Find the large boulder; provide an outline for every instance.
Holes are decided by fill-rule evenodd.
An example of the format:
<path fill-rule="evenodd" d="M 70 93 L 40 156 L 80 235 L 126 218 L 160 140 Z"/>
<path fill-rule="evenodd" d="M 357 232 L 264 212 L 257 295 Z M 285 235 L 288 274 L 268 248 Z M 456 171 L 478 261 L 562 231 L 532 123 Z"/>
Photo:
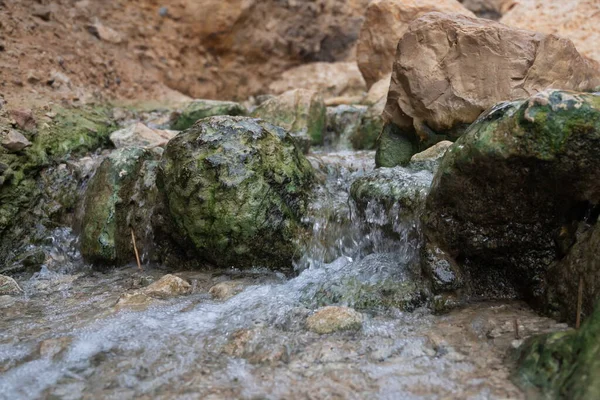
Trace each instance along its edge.
<path fill-rule="evenodd" d="M 600 62 L 600 49 L 597 45 L 600 41 L 600 3 L 595 0 L 564 1 L 560 0 L 520 0 L 513 1 L 514 5 L 509 12 L 504 15 L 500 21 L 505 24 L 519 28 L 542 32 L 548 34 L 555 34 L 570 39 L 581 54 Z"/>
<path fill-rule="evenodd" d="M 262 120 L 243 117 L 212 117 L 198 123 L 169 142 L 164 153 L 159 174 L 159 185 L 164 195 L 167 212 L 174 225 L 174 235 L 181 244 L 195 249 L 197 257 L 221 267 L 242 267 L 263 266 L 288 270 L 299 249 L 299 239 L 304 231 L 301 220 L 306 208 L 313 181 L 313 170 L 289 134 L 282 129 Z"/>
<path fill-rule="evenodd" d="M 600 303 L 597 304 L 596 310 L 583 325 L 580 330 L 573 330 L 548 334 L 532 338 L 519 348 L 518 357 L 518 367 L 514 375 L 514 380 L 528 390 L 532 388 L 539 390 L 544 398 L 578 400 L 596 399 L 600 397 Z"/>
<path fill-rule="evenodd" d="M 123 148 L 113 152 L 101 163 L 86 190 L 81 238 L 81 252 L 85 259 L 100 267 L 124 264 L 135 260 L 132 231 L 140 251 L 149 250 L 152 237 L 151 226 L 152 209 L 156 200 L 155 177 L 157 165 L 156 153 L 142 148 Z"/>
<path fill-rule="evenodd" d="M 597 64 L 580 55 L 569 40 L 550 35 L 511 28 L 497 22 L 457 15 L 451 16 L 438 13 L 430 13 L 413 22 L 399 43 L 384 117 L 396 126 L 406 151 L 402 152 L 405 157 L 396 161 L 401 164 L 407 163 L 411 155 L 428 147 L 445 138 L 456 139 L 485 110 L 501 101 L 524 98 L 548 88 L 582 91 L 592 90 L 600 84 L 600 70 Z"/>
<path fill-rule="evenodd" d="M 245 115 L 246 111 L 244 107 L 238 103 L 229 101 L 223 101 L 198 99 L 191 102 L 180 112 L 176 114 L 170 127 L 175 130 L 184 130 L 190 127 L 198 120 L 212 116 L 223 115 L 227 115 L 236 116 Z"/>
<path fill-rule="evenodd" d="M 281 127 L 293 135 L 308 135 L 313 144 L 323 144 L 324 134 L 326 126 L 326 108 L 321 94 L 316 91 L 301 89 L 297 89 L 288 91 L 276 97 L 271 98 L 264 102 L 251 113 L 253 117 L 260 118 L 273 124 Z"/>
<path fill-rule="evenodd" d="M 452 14 L 454 13 L 475 16 L 455 0 L 373 0 L 366 9 L 365 21 L 362 26 L 357 44 L 357 60 L 359 68 L 369 88 L 375 83 L 383 78 L 391 72 L 396 52 L 398 41 L 407 30 L 411 22 L 424 14 L 435 11 Z"/>
<path fill-rule="evenodd" d="M 519 295 L 527 299 L 534 305 L 546 306 L 546 294 L 555 280 L 548 271 L 554 262 L 564 257 L 577 238 L 579 225 L 595 223 L 600 196 L 600 169 L 596 167 L 600 152 L 600 95 L 550 90 L 540 93 L 524 101 L 502 103 L 484 113 L 446 153 L 435 176 L 427 201 L 424 219 L 426 238 L 460 264 L 468 276 L 475 294 L 486 296 Z M 569 286 L 569 301 L 573 302 L 580 275 L 595 286 L 598 273 L 594 264 L 579 266 L 570 273 L 568 266 L 560 273 L 561 285 Z M 591 248 L 587 261 L 595 257 L 593 239 L 581 245 Z"/>
<path fill-rule="evenodd" d="M 362 76 L 355 62 L 338 62 L 332 63 L 320 62 L 301 65 L 288 70 L 282 73 L 278 80 L 272 82 L 269 86 L 269 92 L 276 94 L 280 94 L 293 89 L 306 89 L 321 92 L 324 97 L 328 98 L 342 96 L 358 96 L 363 95 L 366 90 L 366 85 Z"/>

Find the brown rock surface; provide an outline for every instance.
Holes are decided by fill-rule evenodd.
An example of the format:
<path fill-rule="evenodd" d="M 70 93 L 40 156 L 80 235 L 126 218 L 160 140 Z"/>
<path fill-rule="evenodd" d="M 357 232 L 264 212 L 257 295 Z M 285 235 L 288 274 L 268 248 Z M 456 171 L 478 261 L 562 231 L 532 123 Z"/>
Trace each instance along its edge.
<path fill-rule="evenodd" d="M 502 23 L 519 28 L 537 31 L 548 34 L 554 34 L 568 38 L 573 42 L 580 53 L 595 60 L 600 62 L 600 2 L 596 0 L 517 0 L 515 6 L 501 19 Z"/>
<path fill-rule="evenodd" d="M 318 91 L 328 98 L 332 97 L 362 95 L 366 90 L 366 85 L 362 76 L 355 62 L 338 62 L 334 63 L 320 62 L 303 65 L 293 68 L 284 72 L 279 79 L 269 85 L 269 92 L 276 94 L 280 94 L 289 90 L 298 89 L 305 89 Z"/>
<path fill-rule="evenodd" d="M 406 31 L 411 22 L 424 14 L 435 11 L 447 13 L 457 13 L 471 16 L 475 16 L 455 0 L 374 0 L 369 5 L 366 12 L 365 21 L 362 26 L 357 45 L 357 55 L 358 65 L 369 88 L 376 82 L 383 78 L 392 71 L 392 65 L 394 61 L 398 41 Z"/>
<path fill-rule="evenodd" d="M 306 323 L 307 329 L 318 334 L 326 334 L 339 331 L 358 330 L 362 327 L 363 319 L 363 315 L 351 308 L 339 306 L 328 306 L 316 310 L 315 313 L 307 318 Z"/>
<path fill-rule="evenodd" d="M 417 126 L 425 126 L 438 133 L 448 132 L 462 125 L 471 123 L 485 110 L 500 101 L 524 98 L 550 87 L 560 89 L 587 91 L 600 85 L 599 65 L 580 55 L 569 40 L 555 36 L 512 28 L 492 21 L 455 15 L 451 16 L 438 13 L 431 13 L 412 23 L 408 31 L 400 40 L 384 116 L 403 130 L 411 131 Z"/>

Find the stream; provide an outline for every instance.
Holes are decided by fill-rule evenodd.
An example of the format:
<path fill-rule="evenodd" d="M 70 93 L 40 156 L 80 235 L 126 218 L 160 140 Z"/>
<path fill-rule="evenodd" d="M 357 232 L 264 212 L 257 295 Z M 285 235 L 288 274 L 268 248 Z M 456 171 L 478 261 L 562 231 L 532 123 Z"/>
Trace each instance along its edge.
<path fill-rule="evenodd" d="M 159 265 L 145 265 L 142 273 L 135 265 L 102 273 L 84 264 L 78 251 L 77 236 L 68 228 L 57 228 L 48 242 L 51 256 L 43 268 L 26 280 L 17 280 L 25 293 L 20 296 L 0 296 L 0 399 L 210 399 L 441 399 L 445 398 L 486 399 L 526 398 L 510 380 L 512 349 L 530 335 L 563 329 L 564 325 L 535 314 L 526 304 L 516 301 L 470 303 L 441 316 L 422 306 L 409 313 L 392 308 L 363 310 L 364 319 L 361 330 L 320 335 L 306 329 L 305 319 L 323 304 L 319 296 L 325 288 L 333 288 L 350 275 L 361 283 L 389 278 L 401 280 L 408 276 L 419 245 L 419 223 L 403 217 L 402 208 L 385 209 L 376 204 L 369 205 L 364 222 L 358 217 L 348 194 L 351 182 L 375 168 L 373 152 L 332 151 L 312 154 L 309 158 L 322 177 L 308 218 L 314 228 L 305 252 L 296 262 L 297 277 L 289 277 L 257 267 L 251 270 L 213 269 L 198 271 L 167 271 Z M 120 307 L 117 303 L 123 294 L 146 286 L 169 272 L 192 283 L 191 295 L 155 301 L 138 309 Z M 214 299 L 208 290 L 219 282 L 236 282 L 240 292 L 225 300 Z M 431 172 L 406 170 L 402 173 L 419 182 L 431 182 Z M 392 225 L 395 235 L 386 235 L 383 227 Z"/>

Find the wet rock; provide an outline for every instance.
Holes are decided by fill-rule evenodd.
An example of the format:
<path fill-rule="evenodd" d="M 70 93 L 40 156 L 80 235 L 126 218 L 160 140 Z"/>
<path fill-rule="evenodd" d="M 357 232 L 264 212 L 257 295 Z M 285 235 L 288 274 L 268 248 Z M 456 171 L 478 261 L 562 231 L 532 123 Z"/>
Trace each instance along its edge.
<path fill-rule="evenodd" d="M 31 131 L 35 129 L 37 125 L 35 118 L 31 109 L 14 109 L 9 112 L 10 117 L 15 121 L 16 126 L 25 131 Z"/>
<path fill-rule="evenodd" d="M 198 99 L 193 101 L 185 107 L 181 113 L 176 116 L 171 126 L 172 129 L 181 131 L 190 128 L 198 120 L 212 116 L 225 115 L 238 116 L 245 115 L 246 111 L 244 107 L 238 103 L 227 101 L 205 100 Z"/>
<path fill-rule="evenodd" d="M 316 310 L 315 313 L 307 318 L 306 323 L 307 329 L 318 334 L 327 334 L 342 331 L 351 331 L 360 330 L 362 326 L 363 318 L 362 314 L 351 308 L 335 306 L 328 306 Z"/>
<path fill-rule="evenodd" d="M 0 295 L 17 295 L 23 292 L 15 280 L 10 277 L 4 275 L 0 275 Z"/>
<path fill-rule="evenodd" d="M 537 306 L 545 306 L 549 279 L 548 270 L 555 261 L 562 258 L 576 239 L 577 227 L 582 223 L 593 224 L 600 198 L 600 170 L 595 166 L 600 150 L 600 97 L 592 94 L 547 90 L 524 101 L 500 104 L 483 114 L 447 152 L 438 169 L 426 203 L 425 232 L 428 239 L 461 263 L 476 293 L 485 296 L 503 296 L 516 292 Z M 565 276 L 571 289 L 570 300 L 580 276 Z"/>
<path fill-rule="evenodd" d="M 244 282 L 236 281 L 224 281 L 226 282 L 221 282 L 215 285 L 210 288 L 209 292 L 215 300 L 225 301 L 239 293 L 243 290 L 244 286 Z"/>
<path fill-rule="evenodd" d="M 600 343 L 598 336 L 600 329 L 600 302 L 596 310 L 578 331 L 573 330 L 548 334 L 530 339 L 519 348 L 517 353 L 518 365 L 514 378 L 524 389 L 534 388 L 539 390 L 548 398 L 560 398 L 578 400 L 598 398 L 600 394 Z"/>
<path fill-rule="evenodd" d="M 548 88 L 584 91 L 592 90 L 600 84 L 600 66 L 582 56 L 568 39 L 508 27 L 497 22 L 454 15 L 450 16 L 438 13 L 430 13 L 413 22 L 398 44 L 398 55 L 395 61 L 385 114 L 385 118 L 397 127 L 398 134 L 402 136 L 404 151 L 399 152 L 396 164 L 405 165 L 412 155 L 444 139 L 456 140 L 482 112 L 500 101 L 519 99 Z M 468 78 L 463 77 L 461 73 L 468 73 Z M 492 69 L 499 73 L 489 74 Z"/>
<path fill-rule="evenodd" d="M 320 62 L 306 64 L 293 68 L 282 73 L 280 78 L 269 85 L 269 91 L 276 94 L 280 94 L 290 90 L 299 89 L 305 89 L 319 92 L 326 98 L 344 96 L 350 96 L 363 95 L 366 90 L 366 86 L 361 74 L 355 62 L 338 62 L 334 63 Z"/>
<path fill-rule="evenodd" d="M 223 267 L 250 267 L 255 265 L 287 269 L 298 249 L 297 241 L 304 229 L 300 221 L 305 211 L 313 180 L 313 169 L 288 134 L 282 129 L 264 121 L 243 117 L 211 117 L 200 122 L 191 129 L 178 135 L 168 143 L 161 163 L 159 184 L 164 195 L 168 216 L 174 224 L 174 234 L 185 248 L 195 249 L 200 258 Z"/>
<path fill-rule="evenodd" d="M 162 299 L 186 295 L 191 293 L 191 285 L 186 281 L 174 275 L 168 274 L 140 291 L 141 293 L 156 298 L 160 298 Z"/>
<path fill-rule="evenodd" d="M 315 145 L 323 144 L 324 134 L 326 122 L 326 108 L 324 104 L 322 96 L 317 92 L 303 89 L 296 89 L 284 93 L 274 98 L 267 100 L 254 110 L 251 115 L 254 117 L 263 119 L 292 133 L 302 133 L 307 134 Z"/>
<path fill-rule="evenodd" d="M 319 283 L 313 284 L 304 294 L 302 298 L 303 303 L 310 307 L 318 307 L 332 305 L 343 305 L 359 310 L 383 310 L 393 308 L 409 312 L 427 304 L 429 296 L 428 284 L 422 279 L 418 266 L 412 264 L 413 256 L 409 251 L 404 253 L 381 253 L 371 254 L 356 262 L 349 265 L 345 263 L 330 265 Z"/>
<path fill-rule="evenodd" d="M 151 234 L 147 229 L 150 225 L 150 216 L 153 204 L 152 197 L 156 195 L 152 189 L 156 154 L 149 150 L 138 148 L 125 148 L 114 151 L 104 160 L 91 180 L 86 191 L 85 208 L 82 225 L 81 246 L 82 255 L 88 260 L 98 265 L 107 265 L 124 264 L 135 259 L 132 238 L 132 228 L 141 248 Z M 135 190 L 139 180 L 146 190 L 140 193 Z M 143 182 L 147 177 L 150 181 L 146 186 Z"/>
<path fill-rule="evenodd" d="M 151 306 L 156 304 L 160 304 L 160 300 L 154 298 L 144 293 L 140 292 L 133 292 L 131 293 L 126 293 L 120 296 L 115 306 L 115 310 L 122 310 L 124 309 L 137 311 L 141 311 L 145 310 Z"/>
<path fill-rule="evenodd" d="M 547 312 L 559 319 L 574 324 L 576 319 L 580 278 L 582 279 L 582 312 L 583 318 L 591 316 L 596 300 L 600 298 L 600 261 L 597 256 L 600 252 L 600 224 L 598 219 L 594 220 L 593 216 L 587 223 L 580 223 L 576 226 L 566 227 L 559 233 L 559 239 L 566 239 L 567 255 L 552 266 L 548 272 Z"/>
<path fill-rule="evenodd" d="M 116 148 L 133 147 L 164 147 L 168 141 L 178 133 L 175 131 L 152 129 L 140 122 L 134 124 L 114 132 L 110 134 L 110 139 Z"/>
<path fill-rule="evenodd" d="M 444 292 L 452 292 L 462 288 L 464 284 L 464 279 L 460 268 L 450 256 L 440 249 L 427 243 L 423 248 L 423 252 L 421 262 L 424 273 L 431 279 L 433 292 L 436 294 Z"/>
<path fill-rule="evenodd" d="M 558 0 L 543 0 L 511 1 L 507 0 L 503 3 L 513 3 L 511 8 L 502 18 L 500 22 L 513 27 L 557 35 L 570 39 L 581 54 L 600 62 L 600 50 L 596 44 L 600 41 L 600 28 L 598 24 L 598 13 L 600 9 L 600 4 L 594 0 L 581 0 L 574 2 L 569 2 Z"/>
<path fill-rule="evenodd" d="M 448 141 L 442 141 L 425 150 L 412 156 L 409 165 L 410 169 L 426 169 L 432 172 L 436 171 L 442 158 L 453 143 L 454 142 Z"/>
<path fill-rule="evenodd" d="M 63 336 L 63 337 L 47 339 L 41 342 L 38 350 L 40 357 L 45 358 L 53 359 L 61 356 L 68 348 L 72 341 L 72 337 L 68 336 Z"/>
<path fill-rule="evenodd" d="M 367 108 L 366 106 L 355 106 L 342 105 L 334 107 L 327 107 L 327 131 L 324 142 L 327 147 L 331 147 L 340 150 L 347 150 L 352 148 L 351 138 L 356 136 L 360 128 L 363 116 Z"/>
<path fill-rule="evenodd" d="M 8 129 L 7 131 L 3 132 L 0 141 L 1 145 L 6 149 L 11 152 L 17 152 L 21 151 L 32 144 L 24 135 L 17 131 L 13 129 Z"/>
<path fill-rule="evenodd" d="M 451 14 L 461 14 L 473 16 L 471 12 L 466 9 L 456 0 L 444 0 L 440 1 L 428 0 L 378 0 L 370 2 L 367 8 L 365 20 L 361 29 L 357 44 L 357 58 L 358 66 L 369 88 L 376 82 L 383 78 L 392 71 L 392 66 L 395 57 L 398 41 L 408 29 L 409 24 L 414 20 L 427 13 L 435 11 Z"/>
<path fill-rule="evenodd" d="M 408 163 L 413 154 L 414 156 L 413 144 L 410 140 L 399 127 L 392 123 L 384 124 L 380 135 L 377 141 L 377 147 L 375 161 L 377 167 L 395 167 L 399 165 Z"/>

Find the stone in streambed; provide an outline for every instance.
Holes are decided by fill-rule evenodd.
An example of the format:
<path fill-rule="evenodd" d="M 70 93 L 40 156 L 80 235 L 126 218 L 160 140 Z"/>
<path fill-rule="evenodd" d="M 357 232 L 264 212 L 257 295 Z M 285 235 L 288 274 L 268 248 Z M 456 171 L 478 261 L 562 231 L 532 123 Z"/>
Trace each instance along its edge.
<path fill-rule="evenodd" d="M 351 308 L 336 306 L 328 306 L 316 310 L 315 313 L 307 318 L 306 323 L 307 329 L 318 334 L 327 334 L 342 331 L 354 331 L 362 329 L 363 315 Z"/>

